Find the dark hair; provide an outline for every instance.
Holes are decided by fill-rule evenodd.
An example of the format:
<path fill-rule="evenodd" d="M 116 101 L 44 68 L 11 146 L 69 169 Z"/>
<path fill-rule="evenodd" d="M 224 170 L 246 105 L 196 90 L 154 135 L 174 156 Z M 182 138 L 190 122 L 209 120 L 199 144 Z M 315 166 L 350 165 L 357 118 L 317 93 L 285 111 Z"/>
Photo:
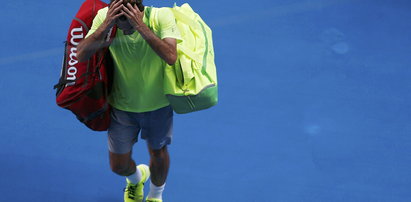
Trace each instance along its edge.
<path fill-rule="evenodd" d="M 142 4 L 143 2 L 143 0 L 121 0 L 123 1 L 123 5 L 126 6 L 128 2 L 129 3 L 133 6 L 137 4 L 137 6 L 141 12 L 144 11 L 144 5 Z M 113 1 L 114 3 L 114 0 L 110 0 L 110 5 Z"/>

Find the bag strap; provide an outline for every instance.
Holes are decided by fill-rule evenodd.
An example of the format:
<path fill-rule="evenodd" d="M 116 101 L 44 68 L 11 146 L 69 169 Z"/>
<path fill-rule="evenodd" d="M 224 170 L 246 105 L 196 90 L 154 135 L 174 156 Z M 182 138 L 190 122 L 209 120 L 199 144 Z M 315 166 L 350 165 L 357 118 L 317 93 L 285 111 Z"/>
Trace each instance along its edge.
<path fill-rule="evenodd" d="M 150 20 L 151 19 L 152 19 L 155 11 L 153 11 L 153 7 L 145 7 L 144 11 L 144 15 L 146 16 L 148 21 L 148 25 L 147 26 L 152 29 L 154 29 L 154 24 L 153 26 Z"/>
<path fill-rule="evenodd" d="M 66 85 L 68 83 L 66 79 L 66 72 L 65 70 L 67 66 L 67 41 L 65 41 L 64 44 L 64 54 L 62 64 L 62 68 L 60 77 L 58 83 L 54 85 L 53 89 L 58 89 L 57 93 L 55 94 L 59 95 L 62 89 L 62 86 Z"/>
<path fill-rule="evenodd" d="M 182 12 L 180 11 L 175 7 L 171 9 L 176 19 L 181 22 L 191 27 L 195 27 L 193 28 L 198 29 L 199 27 L 198 23 L 192 18 L 188 16 Z M 200 34 L 196 32 L 193 32 L 197 35 L 200 36 Z"/>
<path fill-rule="evenodd" d="M 110 44 L 112 43 L 115 37 L 117 28 L 115 24 L 110 30 L 107 35 L 105 39 L 105 41 L 109 43 Z M 97 69 L 96 69 L 98 72 L 104 60 L 104 58 L 109 50 L 109 47 L 107 47 L 102 50 L 102 52 L 103 52 L 101 57 L 100 57 L 98 62 L 97 65 Z"/>
<path fill-rule="evenodd" d="M 212 81 L 211 76 L 207 73 L 206 69 L 207 63 L 207 58 L 209 50 L 209 41 L 205 27 L 205 26 L 201 20 L 196 21 L 191 17 L 188 16 L 182 12 L 178 9 L 176 9 L 176 5 L 172 10 L 176 19 L 182 23 L 194 28 L 189 30 L 196 35 L 198 37 L 204 37 L 205 43 L 205 48 L 204 55 L 200 56 L 199 56 L 192 51 L 182 46 L 179 46 L 179 48 L 183 54 L 184 54 L 197 63 L 203 68 L 201 68 L 201 72 L 205 75 L 206 75 L 209 80 Z M 197 32 L 197 30 L 201 30 L 202 32 L 201 33 Z M 187 3 L 186 5 L 191 8 Z"/>

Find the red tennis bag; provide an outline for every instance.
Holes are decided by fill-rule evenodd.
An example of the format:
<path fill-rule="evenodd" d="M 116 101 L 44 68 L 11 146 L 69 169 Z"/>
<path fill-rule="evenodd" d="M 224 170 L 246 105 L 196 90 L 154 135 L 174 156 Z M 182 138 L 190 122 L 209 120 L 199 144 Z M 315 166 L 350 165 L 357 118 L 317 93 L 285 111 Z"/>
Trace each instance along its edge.
<path fill-rule="evenodd" d="M 56 101 L 57 105 L 69 110 L 75 114 L 77 118 L 89 128 L 96 131 L 106 131 L 110 123 L 110 105 L 108 104 L 107 97 L 111 86 L 112 68 L 112 59 L 107 47 L 95 54 L 86 62 L 79 62 L 77 58 L 77 47 L 80 41 L 84 39 L 92 25 L 93 20 L 99 10 L 109 5 L 99 0 L 86 0 L 82 5 L 72 22 L 68 32 L 67 40 L 65 44 L 65 50 L 63 64 L 59 82 L 53 87 L 57 89 L 56 96 Z M 112 28 L 105 40 L 112 40 L 115 35 L 115 28 Z"/>

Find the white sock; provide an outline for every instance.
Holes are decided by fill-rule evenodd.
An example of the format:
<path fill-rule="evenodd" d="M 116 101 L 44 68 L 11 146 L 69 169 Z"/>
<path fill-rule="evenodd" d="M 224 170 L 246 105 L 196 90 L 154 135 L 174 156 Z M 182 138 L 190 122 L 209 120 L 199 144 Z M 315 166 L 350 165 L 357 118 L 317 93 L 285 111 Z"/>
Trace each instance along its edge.
<path fill-rule="evenodd" d="M 151 182 L 150 185 L 150 190 L 148 195 L 147 198 L 153 198 L 162 200 L 162 194 L 164 190 L 165 186 L 165 184 L 162 184 L 164 185 L 158 187 Z"/>
<path fill-rule="evenodd" d="M 135 173 L 131 175 L 126 177 L 129 182 L 135 185 L 139 183 L 141 181 L 142 177 L 142 175 L 140 169 L 137 168 Z"/>

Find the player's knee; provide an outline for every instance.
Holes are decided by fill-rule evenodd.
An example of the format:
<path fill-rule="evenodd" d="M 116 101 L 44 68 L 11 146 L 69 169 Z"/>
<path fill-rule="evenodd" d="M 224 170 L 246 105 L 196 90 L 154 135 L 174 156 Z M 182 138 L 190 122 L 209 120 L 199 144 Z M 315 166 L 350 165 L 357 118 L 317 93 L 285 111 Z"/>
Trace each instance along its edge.
<path fill-rule="evenodd" d="M 167 147 L 165 145 L 163 148 L 156 150 L 150 150 L 150 154 L 151 158 L 163 158 L 167 155 L 168 155 Z"/>
<path fill-rule="evenodd" d="M 126 176 L 130 175 L 129 166 L 118 164 L 111 164 L 111 170 L 115 173 L 121 176 Z"/>
<path fill-rule="evenodd" d="M 135 172 L 135 163 L 131 158 L 131 151 L 130 153 L 122 154 L 116 154 L 111 152 L 109 153 L 110 157 L 110 166 L 112 171 L 117 174 L 123 176 L 128 176 L 134 172 Z"/>

